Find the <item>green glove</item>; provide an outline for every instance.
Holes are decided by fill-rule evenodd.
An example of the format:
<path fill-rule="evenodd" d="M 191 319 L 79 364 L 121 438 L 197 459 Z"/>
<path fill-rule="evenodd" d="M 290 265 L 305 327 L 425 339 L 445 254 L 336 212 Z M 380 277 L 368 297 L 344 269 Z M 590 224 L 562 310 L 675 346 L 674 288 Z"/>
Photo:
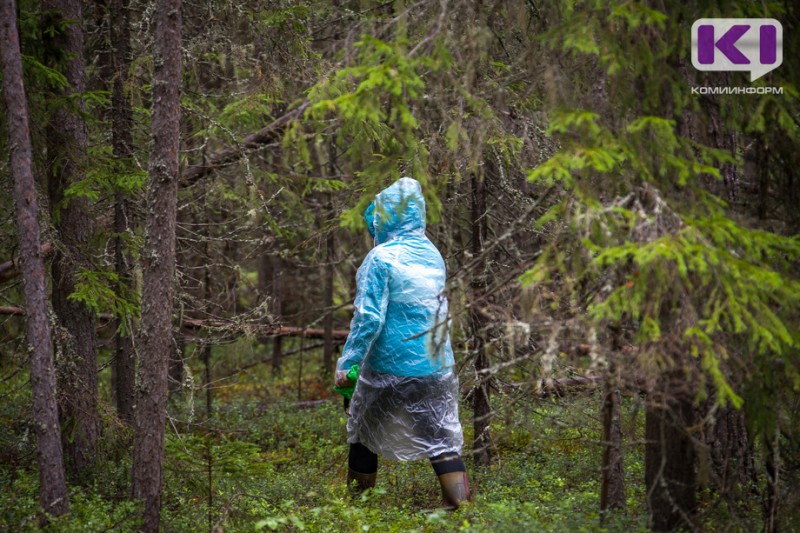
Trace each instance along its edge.
<path fill-rule="evenodd" d="M 353 384 L 353 385 L 345 387 L 339 387 L 334 385 L 333 390 L 341 394 L 347 399 L 351 399 L 354 392 L 355 387 L 358 377 L 358 365 L 353 365 L 347 373 L 346 376 Z"/>

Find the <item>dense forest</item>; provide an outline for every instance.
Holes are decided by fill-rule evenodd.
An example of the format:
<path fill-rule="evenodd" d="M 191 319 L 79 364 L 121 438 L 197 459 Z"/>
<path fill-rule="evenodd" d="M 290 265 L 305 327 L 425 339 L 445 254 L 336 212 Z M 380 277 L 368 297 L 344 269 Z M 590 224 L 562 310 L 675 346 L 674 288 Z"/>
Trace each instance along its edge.
<path fill-rule="evenodd" d="M 788 531 L 800 529 L 800 150 L 800 5 L 792 1 L 391 0 L 0 0 L 0 155 L 0 520 L 0 529 L 11 531 L 675 531 Z M 373 244 L 362 215 L 377 193 L 404 175 L 420 181 L 427 206 L 427 235 L 446 261 L 450 330 L 460 385 L 460 414 L 473 499 L 453 512 L 442 509 L 428 464 L 381 460 L 376 487 L 354 496 L 345 485 L 347 446 L 342 398 L 332 390 L 334 368 L 353 315 L 356 271 Z M 781 23 L 782 64 L 754 80 L 745 71 L 700 71 L 692 61 L 693 23 L 700 18 L 773 19 Z M 718 34 L 717 53 L 734 54 L 737 44 Z"/>

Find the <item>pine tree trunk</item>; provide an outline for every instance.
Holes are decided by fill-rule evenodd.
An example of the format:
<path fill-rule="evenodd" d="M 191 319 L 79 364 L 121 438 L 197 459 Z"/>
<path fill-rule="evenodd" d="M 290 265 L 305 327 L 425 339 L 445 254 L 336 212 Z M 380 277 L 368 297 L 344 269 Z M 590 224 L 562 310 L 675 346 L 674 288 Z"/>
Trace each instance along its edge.
<path fill-rule="evenodd" d="M 489 387 L 490 377 L 488 373 L 489 364 L 485 341 L 486 329 L 485 321 L 477 309 L 484 298 L 485 280 L 485 273 L 482 266 L 471 282 L 473 295 L 470 312 L 470 319 L 475 356 L 474 368 L 476 377 L 475 387 L 473 391 L 473 427 L 474 431 L 473 456 L 475 463 L 480 466 L 488 466 L 491 460 L 490 435 L 491 410 L 489 400 L 490 391 Z M 479 257 L 483 254 L 486 231 L 485 215 L 486 211 L 486 193 L 483 179 L 474 173 L 471 178 L 472 188 L 472 206 L 471 221 L 472 237 L 471 250 L 474 257 Z"/>
<path fill-rule="evenodd" d="M 755 463 L 752 444 L 747 434 L 744 412 L 730 407 L 719 408 L 713 413 L 712 422 L 705 430 L 704 439 L 710 458 L 710 464 L 713 475 L 710 485 L 721 494 L 729 494 L 735 498 L 741 494 L 741 490 L 754 481 L 755 469 Z"/>
<path fill-rule="evenodd" d="M 168 369 L 168 391 L 169 395 L 180 393 L 182 388 L 183 383 L 184 365 L 183 354 L 185 350 L 185 342 L 181 333 L 175 333 Z"/>
<path fill-rule="evenodd" d="M 280 257 L 276 253 L 271 256 L 271 273 L 273 304 L 273 311 L 280 321 L 282 320 L 283 308 L 281 284 L 282 270 L 282 262 Z M 272 371 L 273 375 L 279 375 L 282 370 L 282 337 L 274 336 L 272 342 Z"/>
<path fill-rule="evenodd" d="M 696 488 L 695 455 L 694 445 L 687 429 L 694 424 L 694 405 L 690 398 L 665 397 L 662 393 L 652 393 L 648 399 L 646 414 L 645 477 L 651 529 L 655 531 L 672 531 L 680 527 L 694 529 L 693 521 L 696 504 L 695 494 Z"/>
<path fill-rule="evenodd" d="M 113 75 L 112 100 L 112 138 L 113 152 L 120 173 L 125 173 L 130 169 L 132 153 L 132 112 L 130 100 L 125 93 L 130 63 L 130 24 L 127 0 L 111 0 L 109 7 L 110 20 L 109 24 Z M 118 322 L 115 337 L 115 355 L 112 361 L 113 395 L 119 418 L 132 424 L 135 388 L 135 358 L 132 342 L 132 329 L 127 329 L 126 334 L 121 334 Z M 127 199 L 124 194 L 118 192 L 115 196 L 114 215 L 114 229 L 115 271 L 122 283 L 128 288 L 133 288 L 130 272 L 131 258 L 125 251 L 122 235 L 131 232 L 131 223 Z"/>
<path fill-rule="evenodd" d="M 32 166 L 32 151 L 18 35 L 16 25 L 16 10 L 13 0 L 0 0 L 0 56 L 3 90 L 7 115 L 11 165 L 14 184 L 14 201 L 21 259 L 21 267 L 27 318 L 27 338 L 30 349 L 30 377 L 33 401 L 33 413 L 40 484 L 40 504 L 43 511 L 54 516 L 59 516 L 69 511 L 69 506 L 58 420 L 51 334 L 48 312 L 44 258 L 40 252 L 41 244 L 38 216 L 38 208 Z"/>
<path fill-rule="evenodd" d="M 778 436 L 780 435 L 780 430 L 776 421 L 774 431 L 765 431 L 766 464 L 766 472 L 767 476 L 764 503 L 764 531 L 767 533 L 775 533 L 778 529 L 778 518 L 779 500 L 780 448 Z"/>
<path fill-rule="evenodd" d="M 603 453 L 600 504 L 600 511 L 610 509 L 624 509 L 626 502 L 626 490 L 624 476 L 624 464 L 622 448 L 622 433 L 620 415 L 621 394 L 618 388 L 612 382 L 607 382 L 605 388 L 604 399 L 602 411 L 603 419 Z"/>
<path fill-rule="evenodd" d="M 334 276 L 335 244 L 333 230 L 326 235 L 326 267 L 324 277 L 324 305 L 327 311 L 323 324 L 324 334 L 323 357 L 323 370 L 327 376 L 332 375 L 334 363 L 333 359 L 334 347 L 332 332 L 333 328 L 333 290 Z"/>
<path fill-rule="evenodd" d="M 142 256 L 143 274 L 141 340 L 138 392 L 135 415 L 132 495 L 144 503 L 142 530 L 153 533 L 158 532 L 163 463 L 169 357 L 172 351 L 172 317 L 176 244 L 176 208 L 179 173 L 181 61 L 181 0 L 157 0 L 156 13 L 152 127 L 153 145 L 150 161 L 147 203 L 145 243 Z"/>
<path fill-rule="evenodd" d="M 65 190 L 74 183 L 85 178 L 88 136 L 85 122 L 79 114 L 64 105 L 55 111 L 46 129 L 49 198 L 57 236 L 52 263 L 52 300 L 58 328 L 56 336 L 62 355 L 57 359 L 59 388 L 59 407 L 67 471 L 76 481 L 87 482 L 95 456 L 96 443 L 100 428 L 97 406 L 98 390 L 95 345 L 96 328 L 93 313 L 83 303 L 68 299 L 76 287 L 78 269 L 89 264 L 84 258 L 93 226 L 89 215 L 89 203 L 86 198 L 74 197 L 65 202 Z M 71 56 L 65 61 L 64 72 L 69 85 L 60 96 L 68 96 L 85 91 L 83 50 L 82 7 L 80 0 L 43 0 L 42 8 L 49 20 L 48 25 L 65 26 L 62 32 L 48 38 L 47 46 L 59 49 Z"/>
<path fill-rule="evenodd" d="M 323 349 L 323 369 L 325 376 L 329 377 L 333 375 L 335 360 L 334 362 L 333 321 L 334 269 L 336 251 L 335 246 L 335 231 L 331 228 L 326 236 L 326 266 L 324 274 L 324 305 L 327 311 L 323 323 L 324 334 Z M 327 179 L 333 179 L 336 173 L 335 157 L 336 149 L 334 139 L 330 138 L 327 153 Z M 333 193 L 328 193 L 327 204 L 328 217 L 335 217 L 333 199 Z"/>

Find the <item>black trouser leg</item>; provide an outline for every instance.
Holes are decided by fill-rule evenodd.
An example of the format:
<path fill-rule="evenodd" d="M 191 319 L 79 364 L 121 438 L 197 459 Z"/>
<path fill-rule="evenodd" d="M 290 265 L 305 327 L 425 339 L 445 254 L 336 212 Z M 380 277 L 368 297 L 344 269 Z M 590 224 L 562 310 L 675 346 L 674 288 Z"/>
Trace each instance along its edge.
<path fill-rule="evenodd" d="M 441 487 L 443 500 L 447 507 L 451 509 L 457 509 L 461 502 L 470 500 L 470 496 L 469 485 L 465 465 L 460 455 L 455 453 L 446 453 L 430 458 L 431 464 L 439 480 Z"/>
<path fill-rule="evenodd" d="M 348 458 L 348 472 L 347 481 L 348 487 L 352 487 L 355 481 L 355 491 L 361 492 L 368 488 L 371 488 L 375 486 L 378 463 L 378 457 L 365 446 L 360 443 L 351 443 Z"/>

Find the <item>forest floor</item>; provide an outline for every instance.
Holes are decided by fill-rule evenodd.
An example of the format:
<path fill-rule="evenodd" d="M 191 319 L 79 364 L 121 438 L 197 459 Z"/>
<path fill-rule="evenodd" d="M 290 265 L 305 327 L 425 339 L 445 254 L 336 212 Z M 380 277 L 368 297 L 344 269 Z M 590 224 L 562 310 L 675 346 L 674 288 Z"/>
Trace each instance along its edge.
<path fill-rule="evenodd" d="M 647 531 L 643 462 L 643 410 L 639 398 L 626 398 L 623 407 L 627 507 L 602 517 L 599 511 L 600 445 L 599 394 L 544 399 L 496 394 L 493 400 L 496 412 L 492 425 L 494 464 L 480 470 L 467 461 L 474 499 L 452 514 L 441 509 L 438 483 L 427 461 L 410 462 L 380 461 L 377 487 L 359 497 L 350 497 L 345 486 L 347 451 L 344 411 L 339 397 L 331 395 L 315 370 L 288 360 L 279 379 L 270 377 L 268 368 L 260 368 L 225 383 L 216 390 L 213 417 L 206 420 L 204 393 L 189 389 L 172 399 L 168 429 L 162 519 L 164 532 L 205 531 L 378 531 L 382 532 L 433 531 L 507 532 L 526 531 Z M 94 479 L 84 487 L 72 487 L 70 514 L 55 521 L 47 530 L 72 532 L 135 531 L 135 506 L 128 500 L 130 472 L 130 431 L 116 421 L 109 411 Z M 30 419 L 20 420 L 19 414 L 29 409 L 27 388 L 4 383 L 0 423 L 11 430 L 0 437 L 0 531 L 35 531 L 38 485 Z M 743 507 L 750 510 L 735 517 L 720 499 L 709 499 L 701 515 L 708 530 L 751 531 L 760 528 L 760 511 L 755 501 Z M 467 451 L 472 438 L 471 413 L 463 401 L 461 412 Z"/>

